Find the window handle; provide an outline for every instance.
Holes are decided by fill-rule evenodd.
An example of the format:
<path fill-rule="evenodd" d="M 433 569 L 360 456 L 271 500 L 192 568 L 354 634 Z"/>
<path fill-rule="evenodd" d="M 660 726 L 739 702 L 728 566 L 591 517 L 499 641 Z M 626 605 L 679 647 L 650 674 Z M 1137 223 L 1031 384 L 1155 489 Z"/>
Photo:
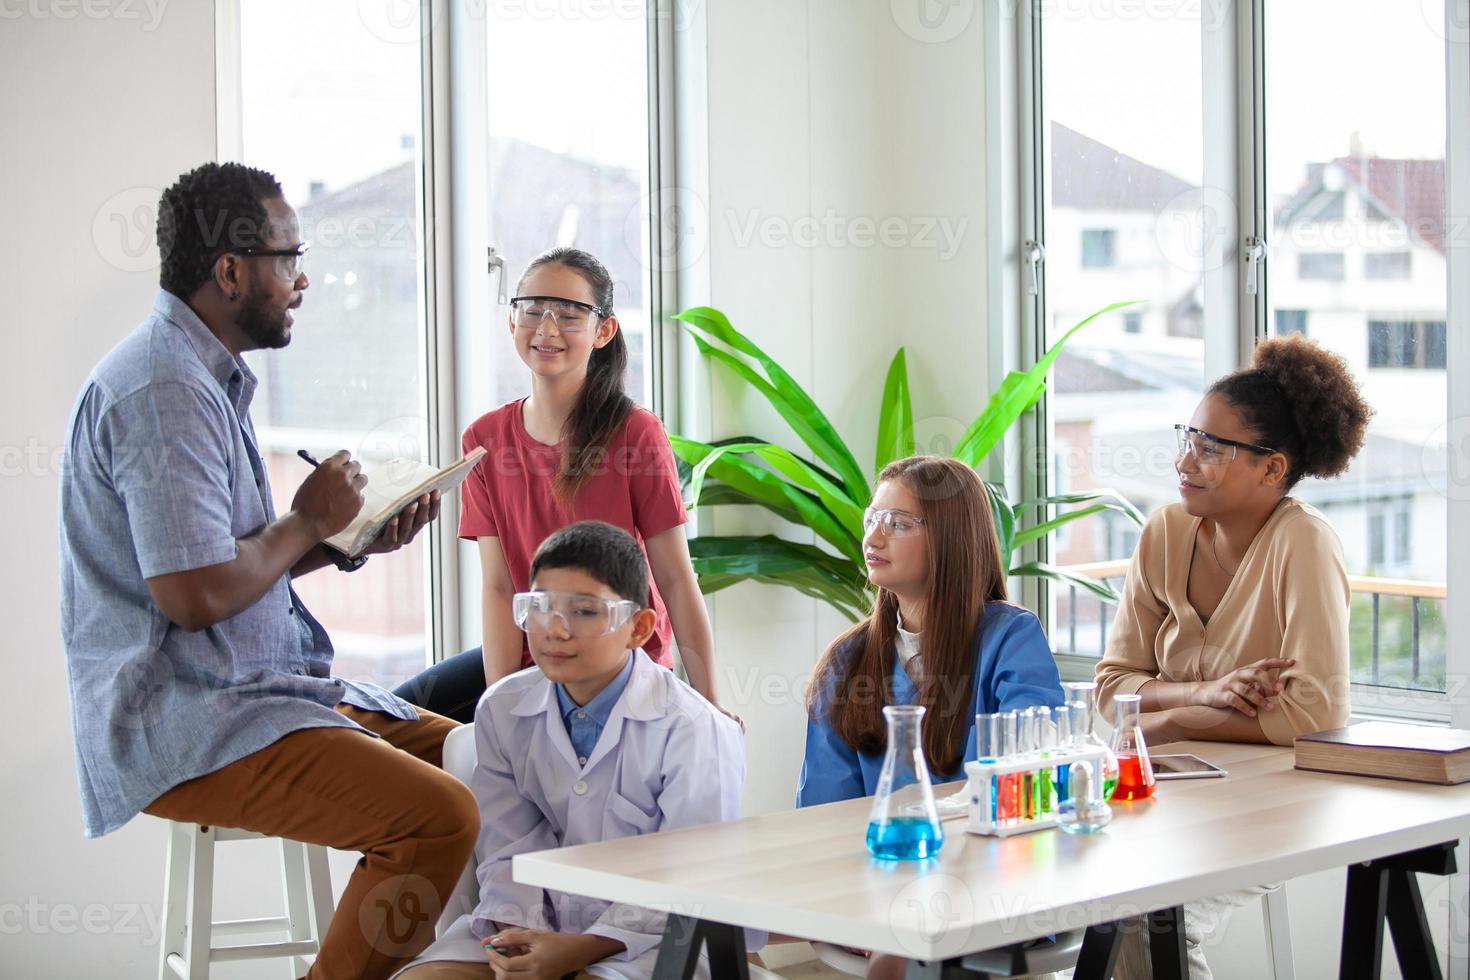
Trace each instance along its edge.
<path fill-rule="evenodd" d="M 1023 260 L 1026 264 L 1028 269 L 1027 294 L 1033 296 L 1039 295 L 1039 268 L 1045 257 L 1045 250 L 1043 245 L 1033 240 L 1024 241 L 1022 248 Z"/>
<path fill-rule="evenodd" d="M 488 254 L 486 271 L 497 276 L 497 296 L 499 305 L 504 306 L 508 304 L 508 298 L 506 290 L 506 272 L 504 258 L 498 254 L 495 246 L 490 246 L 486 249 Z"/>
<path fill-rule="evenodd" d="M 1246 294 L 1253 296 L 1258 293 L 1258 270 L 1265 257 L 1265 243 L 1263 239 L 1254 236 L 1250 236 L 1244 239 L 1244 259 L 1247 264 L 1246 275 Z"/>

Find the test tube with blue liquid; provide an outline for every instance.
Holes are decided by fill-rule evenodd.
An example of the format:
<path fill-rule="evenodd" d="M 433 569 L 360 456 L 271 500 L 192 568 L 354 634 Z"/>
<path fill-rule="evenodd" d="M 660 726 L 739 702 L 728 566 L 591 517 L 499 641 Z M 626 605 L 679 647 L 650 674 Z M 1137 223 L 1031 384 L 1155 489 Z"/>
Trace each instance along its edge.
<path fill-rule="evenodd" d="M 1055 748 L 1060 752 L 1064 752 L 1073 745 L 1071 719 L 1071 708 L 1067 705 L 1062 705 L 1052 709 Z M 1058 802 L 1065 800 L 1069 796 L 1068 783 L 1069 765 L 1064 763 L 1057 766 L 1055 772 L 1055 795 Z"/>
<path fill-rule="evenodd" d="M 1002 739 L 1002 715 L 998 713 L 981 713 L 976 715 L 975 726 L 976 750 L 976 760 L 982 763 L 995 763 L 1001 760 L 1003 750 Z M 990 822 L 995 823 L 998 819 L 998 777 L 991 775 L 976 804 L 984 807 Z"/>

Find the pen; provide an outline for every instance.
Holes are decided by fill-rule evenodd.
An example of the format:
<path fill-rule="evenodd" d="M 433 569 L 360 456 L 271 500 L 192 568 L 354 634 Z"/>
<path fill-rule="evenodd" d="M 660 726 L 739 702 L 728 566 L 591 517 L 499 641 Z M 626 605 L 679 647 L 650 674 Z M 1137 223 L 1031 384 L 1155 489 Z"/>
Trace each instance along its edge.
<path fill-rule="evenodd" d="M 297 455 L 305 461 L 314 467 L 319 467 L 320 463 L 309 453 L 306 450 L 302 449 L 297 451 Z"/>

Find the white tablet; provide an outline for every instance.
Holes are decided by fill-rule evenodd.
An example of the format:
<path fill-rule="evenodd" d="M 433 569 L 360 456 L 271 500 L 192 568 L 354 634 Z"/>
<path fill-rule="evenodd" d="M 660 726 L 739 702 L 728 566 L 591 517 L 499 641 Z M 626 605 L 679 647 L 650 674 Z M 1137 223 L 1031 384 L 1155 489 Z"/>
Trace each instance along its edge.
<path fill-rule="evenodd" d="M 1156 779 L 1217 778 L 1227 776 L 1227 771 L 1191 754 L 1174 754 L 1170 755 L 1151 755 L 1150 759 Z"/>

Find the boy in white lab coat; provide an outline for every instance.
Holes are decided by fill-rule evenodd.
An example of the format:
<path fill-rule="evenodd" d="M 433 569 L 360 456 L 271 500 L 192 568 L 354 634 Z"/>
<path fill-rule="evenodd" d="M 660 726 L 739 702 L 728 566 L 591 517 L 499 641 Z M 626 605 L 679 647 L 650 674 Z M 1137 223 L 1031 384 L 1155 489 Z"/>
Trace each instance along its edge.
<path fill-rule="evenodd" d="M 737 818 L 744 774 L 744 754 L 740 726 L 640 650 L 655 627 L 644 555 L 633 537 L 609 524 L 587 521 L 564 527 L 541 544 L 531 565 L 531 592 L 514 596 L 514 620 L 526 633 L 535 666 L 505 678 L 485 692 L 475 714 L 477 765 L 470 784 L 480 808 L 481 828 L 475 851 L 480 902 L 399 975 L 404 980 L 510 977 L 552 980 L 583 971 L 582 976 L 642 980 L 651 976 L 665 916 L 646 910 L 518 884 L 511 879 L 513 855 Z"/>

